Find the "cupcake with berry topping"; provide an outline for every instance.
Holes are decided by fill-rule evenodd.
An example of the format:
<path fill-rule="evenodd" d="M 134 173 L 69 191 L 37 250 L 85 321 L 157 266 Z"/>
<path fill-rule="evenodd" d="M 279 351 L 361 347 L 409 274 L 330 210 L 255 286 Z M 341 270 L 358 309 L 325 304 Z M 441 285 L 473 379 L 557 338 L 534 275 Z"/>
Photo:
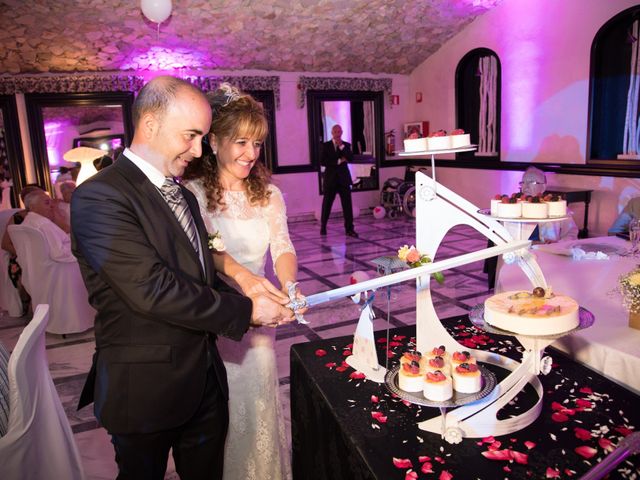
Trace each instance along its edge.
<path fill-rule="evenodd" d="M 424 383 L 423 394 L 425 398 L 434 401 L 445 401 L 450 399 L 453 395 L 453 385 L 451 377 L 439 370 L 427 373 L 424 378 Z"/>
<path fill-rule="evenodd" d="M 450 363 L 450 354 L 446 351 L 446 347 L 443 345 L 439 345 L 441 346 L 435 347 L 430 351 L 424 355 L 427 359 L 431 359 L 436 357 L 437 356 L 442 357 L 446 363 Z"/>
<path fill-rule="evenodd" d="M 470 146 L 471 143 L 470 138 L 470 134 L 466 134 L 463 129 L 454 129 L 451 133 L 451 148 L 462 148 Z"/>
<path fill-rule="evenodd" d="M 398 385 L 400 389 L 409 392 L 419 392 L 423 390 L 423 381 L 424 373 L 421 371 L 419 363 L 415 361 L 411 361 L 411 363 L 401 363 L 398 375 Z"/>
<path fill-rule="evenodd" d="M 567 204 L 566 200 L 559 195 L 551 194 L 547 194 L 544 198 L 545 203 L 548 207 L 548 217 L 562 217 L 567 215 Z"/>
<path fill-rule="evenodd" d="M 480 391 L 482 387 L 482 382 L 481 373 L 477 365 L 472 363 L 463 363 L 452 369 L 453 386 L 455 391 L 462 393 L 476 393 Z"/>
<path fill-rule="evenodd" d="M 452 369 L 458 366 L 463 363 L 476 364 L 476 359 L 467 351 L 457 351 L 452 354 L 452 358 L 451 363 Z"/>
<path fill-rule="evenodd" d="M 427 359 L 423 357 L 422 353 L 416 350 L 406 350 L 400 359 L 401 366 L 403 364 L 410 364 L 415 361 L 420 366 L 421 372 L 424 372 Z"/>
<path fill-rule="evenodd" d="M 451 137 L 447 136 L 447 132 L 444 130 L 438 130 L 438 131 L 431 133 L 428 138 L 428 142 L 429 150 L 436 150 L 451 149 Z"/>
<path fill-rule="evenodd" d="M 502 204 L 503 199 L 508 199 L 509 197 L 507 195 L 503 194 L 496 194 L 490 201 L 490 215 L 493 216 L 499 216 L 498 213 L 498 206 L 501 202 Z"/>
<path fill-rule="evenodd" d="M 548 217 L 548 208 L 547 203 L 543 202 L 539 196 L 529 196 L 526 201 L 522 204 L 522 217 L 525 218 L 542 219 Z"/>
<path fill-rule="evenodd" d="M 513 196 L 508 198 L 503 198 L 497 206 L 498 217 L 505 218 L 517 218 L 521 216 L 522 212 L 522 207 L 521 209 L 522 202 L 518 201 L 520 199 Z"/>
<path fill-rule="evenodd" d="M 446 361 L 444 357 L 440 356 L 434 356 L 436 357 L 430 358 L 426 361 L 425 368 L 425 372 L 434 372 L 439 370 L 446 374 L 450 373 L 450 365 L 448 361 Z"/>

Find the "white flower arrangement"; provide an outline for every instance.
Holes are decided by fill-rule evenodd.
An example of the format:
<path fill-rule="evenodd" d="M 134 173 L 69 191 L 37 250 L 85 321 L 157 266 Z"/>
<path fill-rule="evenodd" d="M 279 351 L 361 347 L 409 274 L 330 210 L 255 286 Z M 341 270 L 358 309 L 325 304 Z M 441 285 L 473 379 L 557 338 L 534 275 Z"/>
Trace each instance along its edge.
<path fill-rule="evenodd" d="M 208 236 L 208 247 L 210 251 L 215 251 L 220 252 L 225 251 L 226 248 L 221 235 L 219 231 L 214 232 L 213 234 L 209 233 Z"/>

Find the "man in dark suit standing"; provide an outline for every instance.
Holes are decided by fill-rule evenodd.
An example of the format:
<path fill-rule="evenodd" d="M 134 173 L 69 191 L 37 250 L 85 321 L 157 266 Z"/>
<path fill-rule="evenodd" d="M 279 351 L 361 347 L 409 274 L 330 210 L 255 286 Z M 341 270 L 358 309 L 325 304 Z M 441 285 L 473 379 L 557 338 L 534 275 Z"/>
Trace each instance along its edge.
<path fill-rule="evenodd" d="M 250 326 L 275 325 L 292 320 L 290 311 L 267 296 L 245 297 L 222 287 L 216 276 L 205 229 L 195 197 L 172 179 L 181 176 L 189 161 L 201 155 L 201 142 L 211 124 L 211 108 L 202 92 L 187 82 L 173 77 L 156 77 L 141 90 L 132 108 L 135 134 L 131 145 L 110 168 L 104 169 L 75 189 L 71 207 L 73 250 L 79 263 L 92 305 L 97 311 L 95 322 L 96 354 L 80 400 L 79 408 L 93 401 L 96 417 L 112 436 L 119 470 L 118 479 L 164 479 L 169 451 L 172 447 L 177 470 L 182 480 L 222 478 L 223 451 L 228 421 L 228 389 L 225 369 L 215 344 L 217 334 L 239 339 Z"/>
<path fill-rule="evenodd" d="M 346 234 L 352 237 L 359 237 L 354 229 L 351 190 L 352 181 L 350 172 L 348 168 L 348 162 L 353 160 L 353 155 L 350 143 L 342 141 L 342 127 L 336 123 L 331 129 L 332 140 L 323 143 L 320 161 L 321 165 L 325 167 L 323 182 L 324 197 L 323 198 L 321 218 L 321 235 L 326 235 L 326 228 L 336 194 L 340 195 Z"/>

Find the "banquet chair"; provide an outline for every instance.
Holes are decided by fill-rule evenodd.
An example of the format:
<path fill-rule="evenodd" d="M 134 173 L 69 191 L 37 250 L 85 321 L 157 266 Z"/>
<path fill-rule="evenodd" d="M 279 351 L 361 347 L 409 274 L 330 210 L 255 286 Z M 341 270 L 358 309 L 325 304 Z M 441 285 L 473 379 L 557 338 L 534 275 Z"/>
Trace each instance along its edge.
<path fill-rule="evenodd" d="M 45 330 L 48 321 L 49 305 L 37 305 L 31 321 L 24 329 L 10 357 L 8 366 L 9 388 L 9 414 L 8 431 L 0 440 L 0 478 L 5 479 L 36 480 L 49 479 L 83 480 L 85 477 L 79 453 L 70 426 L 51 377 L 45 351 Z"/>
<path fill-rule="evenodd" d="M 58 334 L 65 334 L 81 332 L 93 327 L 94 323 L 95 311 L 88 303 L 88 294 L 82 278 L 77 261 L 73 258 L 68 261 L 56 261 L 51 258 L 49 252 L 49 246 L 43 234 L 38 230 L 25 225 L 8 225 L 8 230 L 17 253 L 17 259 L 22 268 L 22 281 L 23 285 L 32 298 L 32 304 L 48 304 L 50 308 L 50 321 L 46 332 Z"/>
<path fill-rule="evenodd" d="M 9 277 L 8 273 L 8 269 L 10 254 L 0 248 L 0 310 L 5 310 L 13 317 L 19 317 L 25 314 L 19 292 L 14 286 Z M 0 238 L 1 238 L 12 215 L 20 209 L 6 209 L 0 211 Z"/>

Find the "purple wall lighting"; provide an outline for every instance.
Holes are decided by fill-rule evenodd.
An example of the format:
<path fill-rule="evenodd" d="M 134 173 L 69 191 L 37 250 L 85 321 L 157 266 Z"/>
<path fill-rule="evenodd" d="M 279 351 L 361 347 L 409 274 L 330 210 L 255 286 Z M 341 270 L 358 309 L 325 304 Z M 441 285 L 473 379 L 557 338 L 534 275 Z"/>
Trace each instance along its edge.
<path fill-rule="evenodd" d="M 133 52 L 131 57 L 121 65 L 120 70 L 154 71 L 173 70 L 184 68 L 201 68 L 205 63 L 205 55 L 199 52 L 190 49 L 182 48 L 167 48 L 155 46 L 144 52 L 137 53 Z M 216 59 L 207 59 L 207 64 L 211 64 Z"/>

